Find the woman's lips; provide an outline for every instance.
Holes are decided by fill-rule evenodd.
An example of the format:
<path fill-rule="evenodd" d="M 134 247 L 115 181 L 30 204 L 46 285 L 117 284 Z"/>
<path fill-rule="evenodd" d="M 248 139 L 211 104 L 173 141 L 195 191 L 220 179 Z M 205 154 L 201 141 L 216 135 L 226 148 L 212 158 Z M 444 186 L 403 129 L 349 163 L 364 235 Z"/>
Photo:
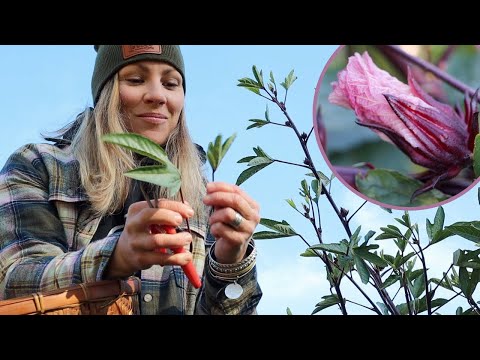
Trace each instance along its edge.
<path fill-rule="evenodd" d="M 154 124 L 161 124 L 165 123 L 168 119 L 168 117 L 162 114 L 154 113 L 143 113 L 145 114 L 138 115 L 138 117 L 147 122 Z"/>

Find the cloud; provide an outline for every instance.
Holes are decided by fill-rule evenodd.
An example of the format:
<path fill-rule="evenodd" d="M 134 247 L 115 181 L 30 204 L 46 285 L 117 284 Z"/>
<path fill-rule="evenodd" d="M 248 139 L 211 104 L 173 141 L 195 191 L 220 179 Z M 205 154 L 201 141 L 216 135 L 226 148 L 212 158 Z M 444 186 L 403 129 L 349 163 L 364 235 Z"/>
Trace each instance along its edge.
<path fill-rule="evenodd" d="M 315 307 L 315 304 L 321 301 L 321 297 L 329 294 L 329 285 L 325 275 L 325 271 L 323 263 L 318 259 L 299 257 L 289 264 L 281 263 L 263 269 L 259 263 L 258 279 L 264 295 L 257 309 L 259 313 L 264 315 L 279 314 L 286 314 L 286 308 L 289 306 L 293 313 L 299 315 L 311 314 Z"/>

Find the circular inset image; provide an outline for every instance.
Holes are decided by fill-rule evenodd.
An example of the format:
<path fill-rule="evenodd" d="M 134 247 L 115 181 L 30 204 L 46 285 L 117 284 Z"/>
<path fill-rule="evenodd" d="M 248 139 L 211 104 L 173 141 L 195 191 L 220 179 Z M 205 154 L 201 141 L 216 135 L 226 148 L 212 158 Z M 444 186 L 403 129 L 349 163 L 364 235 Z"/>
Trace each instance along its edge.
<path fill-rule="evenodd" d="M 316 138 L 325 160 L 339 180 L 358 195 L 384 207 L 407 210 L 428 208 L 444 204 L 464 194 L 478 182 L 480 173 L 480 141 L 478 107 L 480 80 L 480 46 L 470 45 L 345 45 L 336 50 L 321 74 L 316 90 L 313 113 Z"/>

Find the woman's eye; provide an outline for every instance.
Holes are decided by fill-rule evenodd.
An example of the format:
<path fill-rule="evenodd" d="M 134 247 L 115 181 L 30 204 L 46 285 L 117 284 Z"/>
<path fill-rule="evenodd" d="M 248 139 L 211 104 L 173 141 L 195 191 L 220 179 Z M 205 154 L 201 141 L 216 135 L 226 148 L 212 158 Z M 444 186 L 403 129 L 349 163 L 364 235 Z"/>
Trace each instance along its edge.
<path fill-rule="evenodd" d="M 178 82 L 176 81 L 169 81 L 165 83 L 165 86 L 168 87 L 172 88 L 175 87 L 179 86 Z"/>
<path fill-rule="evenodd" d="M 143 79 L 139 78 L 128 78 L 125 80 L 132 84 L 139 84 L 143 83 Z"/>

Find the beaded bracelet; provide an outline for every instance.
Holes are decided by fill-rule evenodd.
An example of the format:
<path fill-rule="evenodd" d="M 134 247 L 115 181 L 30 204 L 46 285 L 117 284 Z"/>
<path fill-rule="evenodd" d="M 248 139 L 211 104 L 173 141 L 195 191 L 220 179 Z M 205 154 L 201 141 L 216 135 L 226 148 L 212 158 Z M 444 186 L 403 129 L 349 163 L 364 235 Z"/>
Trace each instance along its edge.
<path fill-rule="evenodd" d="M 256 264 L 256 260 L 257 250 L 252 241 L 248 245 L 251 250 L 249 255 L 239 263 L 231 264 L 222 264 L 214 260 L 214 256 L 215 242 L 211 247 L 208 256 L 208 267 L 213 278 L 223 281 L 230 281 L 231 283 L 225 287 L 225 295 L 231 299 L 237 299 L 243 292 L 243 288 L 237 282 L 237 280 L 245 276 L 252 271 Z"/>

